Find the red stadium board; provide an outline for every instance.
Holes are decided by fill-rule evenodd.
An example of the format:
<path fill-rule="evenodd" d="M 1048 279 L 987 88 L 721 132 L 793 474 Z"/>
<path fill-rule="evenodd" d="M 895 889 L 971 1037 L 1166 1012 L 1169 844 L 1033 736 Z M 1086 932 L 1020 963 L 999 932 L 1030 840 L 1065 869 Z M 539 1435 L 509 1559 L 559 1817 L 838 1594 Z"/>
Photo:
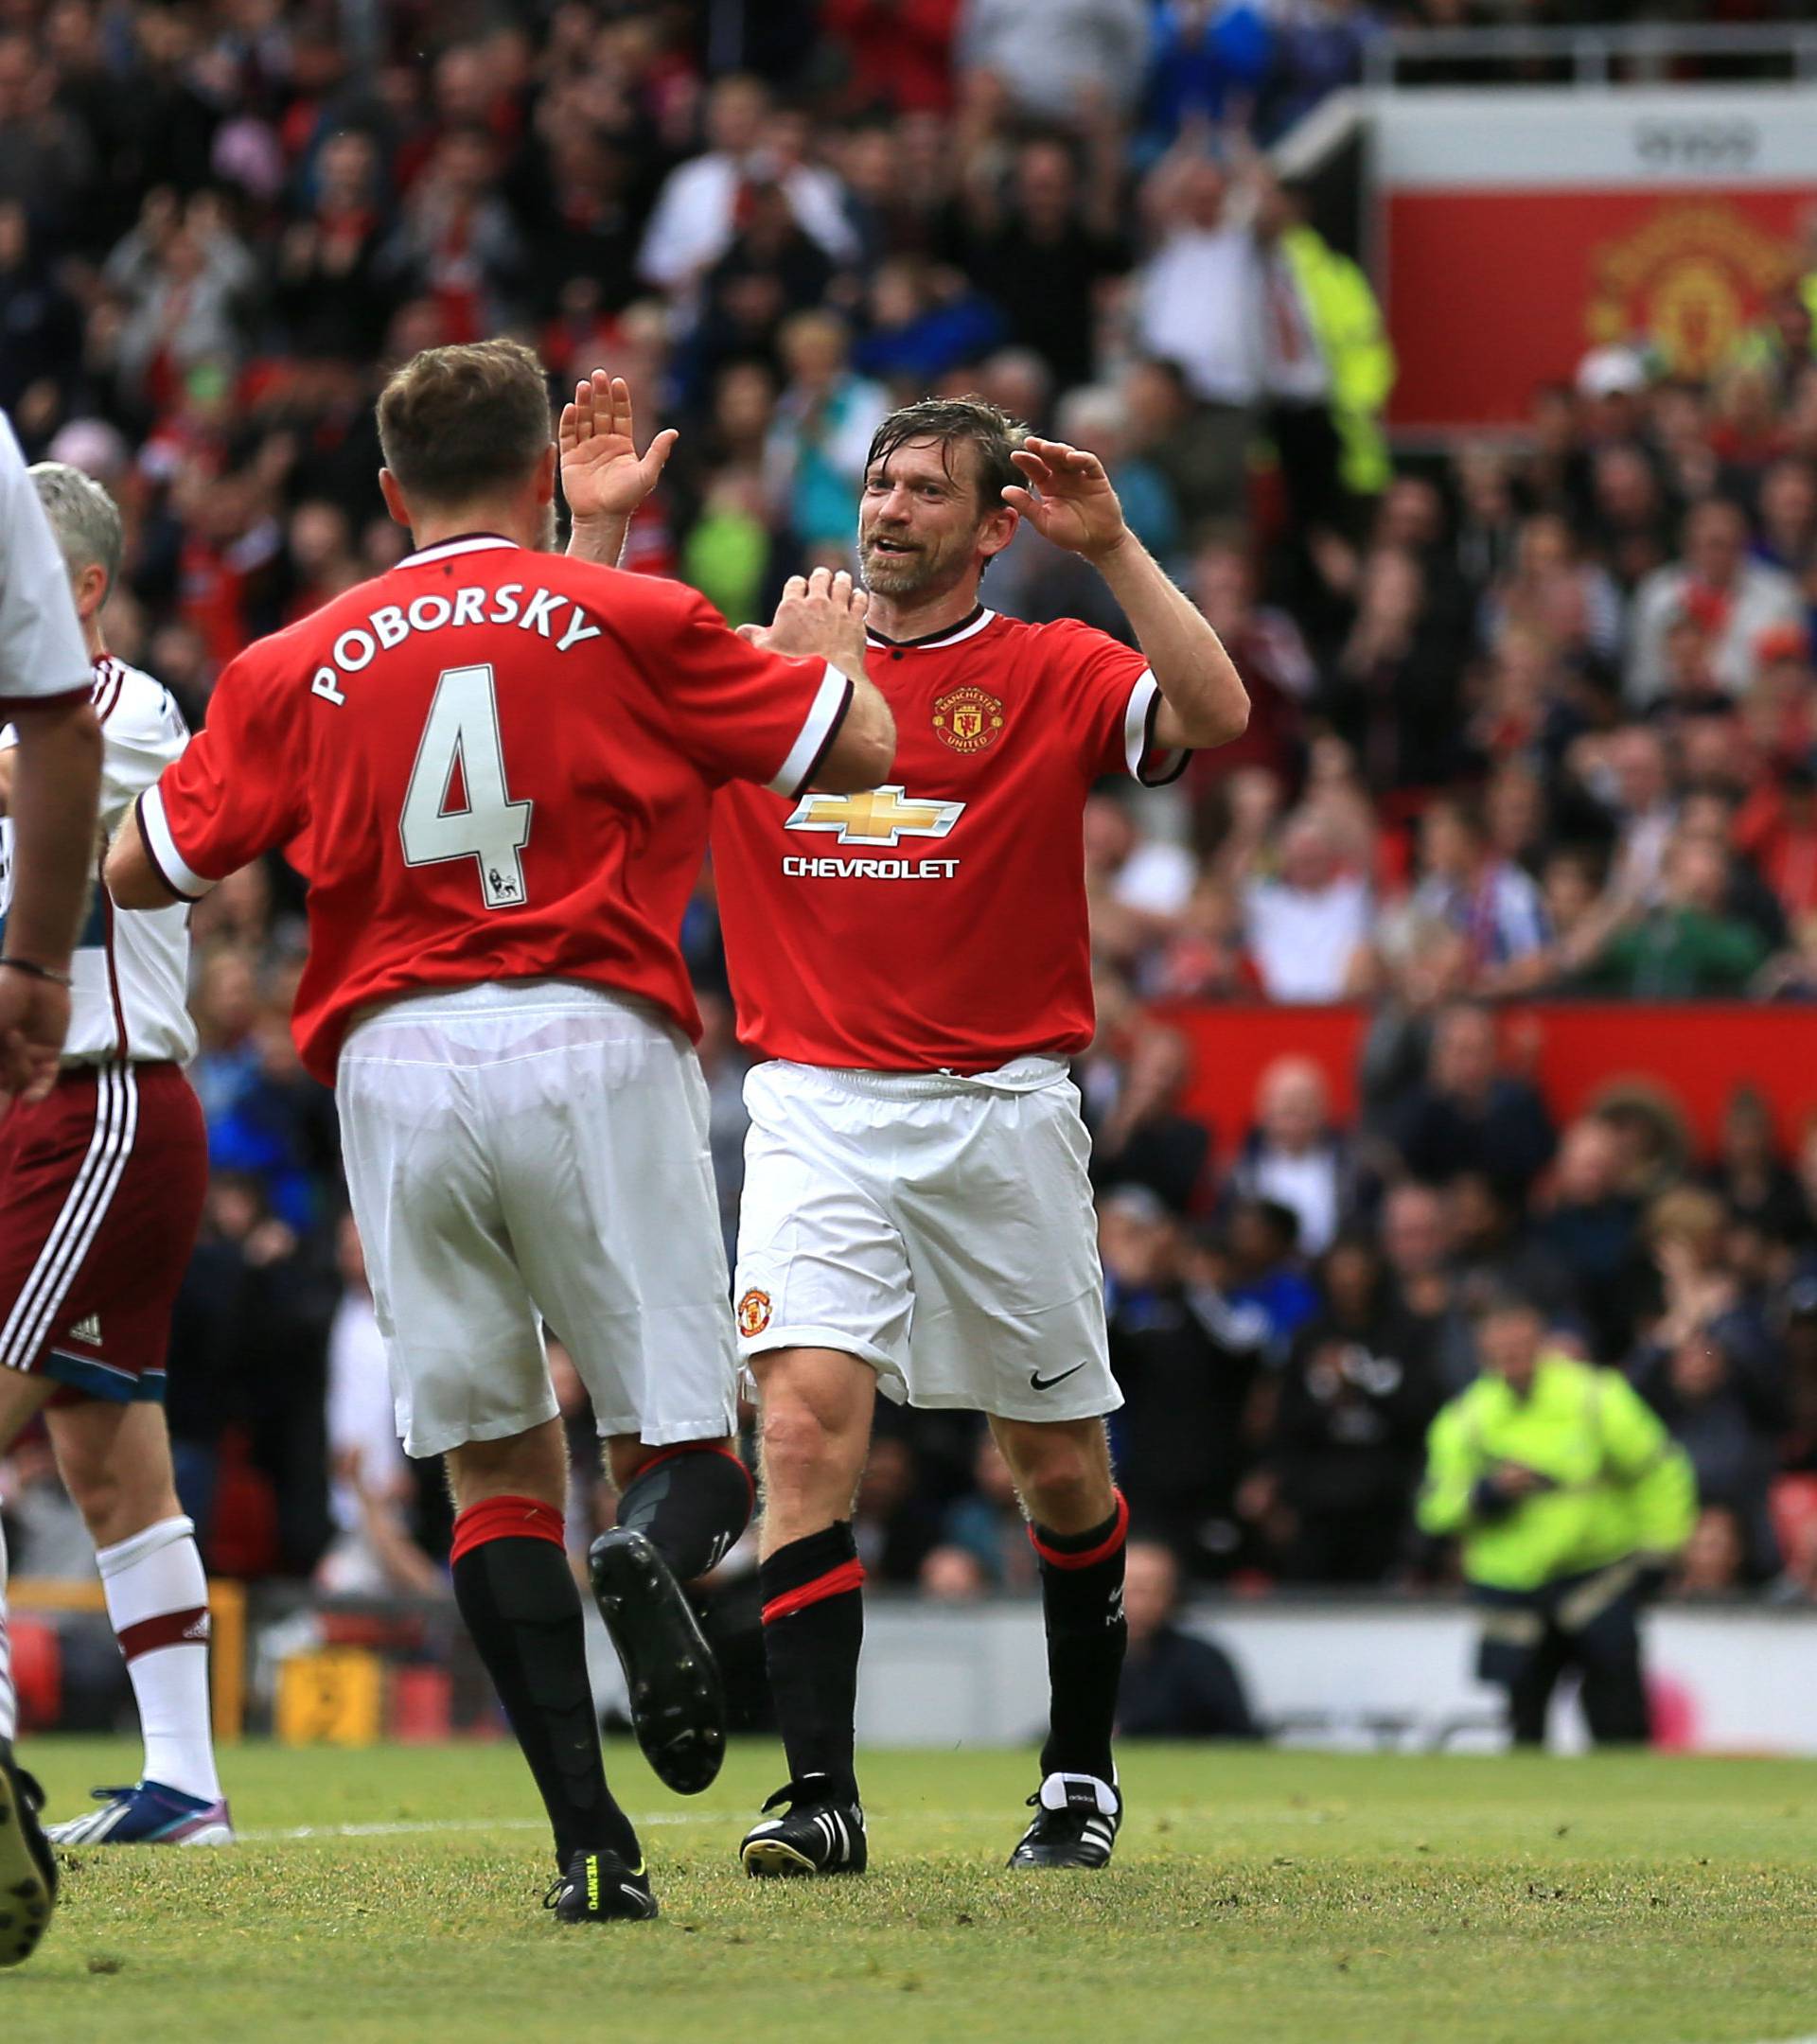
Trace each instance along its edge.
<path fill-rule="evenodd" d="M 1673 370 L 1701 377 L 1720 362 L 1774 290 L 1800 274 L 1799 232 L 1817 197 L 1817 93 L 1681 92 L 1400 96 L 1380 109 L 1376 130 L 1376 257 L 1400 368 L 1389 422 L 1410 432 L 1511 423 L 1526 417 L 1536 386 L 1568 377 L 1588 348 L 1614 341 L 1645 341 Z"/>
<path fill-rule="evenodd" d="M 1805 1118 L 1817 1109 L 1817 1019 L 1805 1008 L 1713 1004 L 1653 1006 L 1630 1003 L 1539 1004 L 1502 1011 L 1503 1042 L 1515 1061 L 1529 1038 L 1537 1045 L 1537 1079 L 1555 1119 L 1562 1123 L 1620 1080 L 1638 1079 L 1659 1086 L 1677 1100 L 1702 1151 L 1713 1146 L 1724 1108 L 1738 1085 L 1752 1084 L 1772 1101 L 1781 1142 L 1789 1149 L 1797 1142 Z M 1347 1119 L 1356 1111 L 1356 1063 L 1369 1019 L 1362 1008 L 1195 1007 L 1161 1010 L 1161 1017 L 1187 1033 L 1194 1052 L 1185 1108 L 1213 1127 L 1219 1157 L 1227 1159 L 1253 1118 L 1257 1081 L 1269 1063 L 1287 1053 L 1310 1057 L 1326 1072 L 1338 1119 Z"/>

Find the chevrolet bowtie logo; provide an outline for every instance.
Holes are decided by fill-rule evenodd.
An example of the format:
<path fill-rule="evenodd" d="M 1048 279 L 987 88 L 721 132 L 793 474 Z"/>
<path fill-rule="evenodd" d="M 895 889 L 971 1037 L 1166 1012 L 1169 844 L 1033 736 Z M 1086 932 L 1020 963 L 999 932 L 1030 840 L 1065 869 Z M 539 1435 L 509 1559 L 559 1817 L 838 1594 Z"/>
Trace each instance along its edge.
<path fill-rule="evenodd" d="M 838 833 L 838 842 L 895 846 L 903 837 L 945 837 L 963 812 L 964 802 L 908 799 L 902 785 L 887 785 L 869 791 L 847 795 L 810 794 L 803 798 L 785 827 L 793 830 Z"/>

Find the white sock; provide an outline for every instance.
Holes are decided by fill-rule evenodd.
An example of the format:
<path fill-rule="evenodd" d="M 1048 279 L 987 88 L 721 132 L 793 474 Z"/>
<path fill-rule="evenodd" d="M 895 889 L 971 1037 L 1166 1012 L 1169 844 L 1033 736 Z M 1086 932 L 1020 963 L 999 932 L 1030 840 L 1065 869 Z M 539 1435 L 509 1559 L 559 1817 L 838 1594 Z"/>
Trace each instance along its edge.
<path fill-rule="evenodd" d="M 125 1658 L 139 1711 L 145 1748 L 143 1777 L 211 1803 L 221 1797 L 211 1736 L 206 1582 L 190 1519 L 181 1516 L 164 1520 L 128 1540 L 97 1552 L 108 1612 Z"/>
<path fill-rule="evenodd" d="M 8 1564 L 4 1529 L 0 1527 L 0 1740 L 11 1740 L 16 1736 L 17 1723 L 16 1697 L 11 1676 L 10 1649 L 6 1597 Z"/>

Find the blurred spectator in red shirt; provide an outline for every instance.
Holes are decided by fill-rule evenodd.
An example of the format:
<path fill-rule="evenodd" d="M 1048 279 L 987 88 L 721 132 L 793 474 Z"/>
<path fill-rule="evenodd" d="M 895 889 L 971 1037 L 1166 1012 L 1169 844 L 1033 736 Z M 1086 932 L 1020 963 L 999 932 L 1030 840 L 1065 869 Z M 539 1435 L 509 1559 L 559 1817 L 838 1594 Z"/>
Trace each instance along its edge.
<path fill-rule="evenodd" d="M 946 112 L 953 98 L 951 44 L 962 0 L 825 0 L 821 14 L 824 34 L 843 46 L 851 64 L 845 97 L 859 109 L 886 105 L 900 111 Z"/>

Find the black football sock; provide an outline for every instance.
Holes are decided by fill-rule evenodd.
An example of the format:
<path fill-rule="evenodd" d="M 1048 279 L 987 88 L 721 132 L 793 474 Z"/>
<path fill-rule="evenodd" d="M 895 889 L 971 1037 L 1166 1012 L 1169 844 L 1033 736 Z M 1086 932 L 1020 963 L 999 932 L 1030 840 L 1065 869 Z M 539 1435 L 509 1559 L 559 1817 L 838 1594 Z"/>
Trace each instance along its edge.
<path fill-rule="evenodd" d="M 759 1574 L 767 1659 L 772 1694 L 792 1778 L 825 1775 L 835 1799 L 857 1799 L 854 1756 L 856 1702 L 863 1625 L 861 1587 L 864 1577 L 849 1520 L 783 1546 L 761 1563 Z"/>
<path fill-rule="evenodd" d="M 1050 1685 L 1050 1731 L 1040 1756 L 1043 1772 L 1088 1773 L 1109 1784 L 1113 1777 L 1111 1740 L 1127 1637 L 1122 1602 L 1129 1507 L 1119 1490 L 1114 1512 L 1101 1525 L 1077 1535 L 1061 1535 L 1032 1524 L 1030 1535 L 1039 1558 Z"/>
<path fill-rule="evenodd" d="M 709 1572 L 741 1536 L 749 1523 L 754 1499 L 752 1481 L 743 1462 L 729 1450 L 713 1443 L 688 1443 L 662 1450 L 641 1468 L 619 1500 L 618 1524 L 642 1530 L 657 1548 L 679 1581 L 687 1583 Z"/>
<path fill-rule="evenodd" d="M 634 1830 L 607 1789 L 593 1696 L 588 1679 L 580 1596 L 566 1554 L 561 1515 L 554 1507 L 526 1497 L 491 1497 L 456 1515 L 451 1569 L 456 1599 L 540 1792 L 554 1831 L 558 1866 L 579 1849 L 610 1849 L 638 1866 L 642 1858 Z"/>

